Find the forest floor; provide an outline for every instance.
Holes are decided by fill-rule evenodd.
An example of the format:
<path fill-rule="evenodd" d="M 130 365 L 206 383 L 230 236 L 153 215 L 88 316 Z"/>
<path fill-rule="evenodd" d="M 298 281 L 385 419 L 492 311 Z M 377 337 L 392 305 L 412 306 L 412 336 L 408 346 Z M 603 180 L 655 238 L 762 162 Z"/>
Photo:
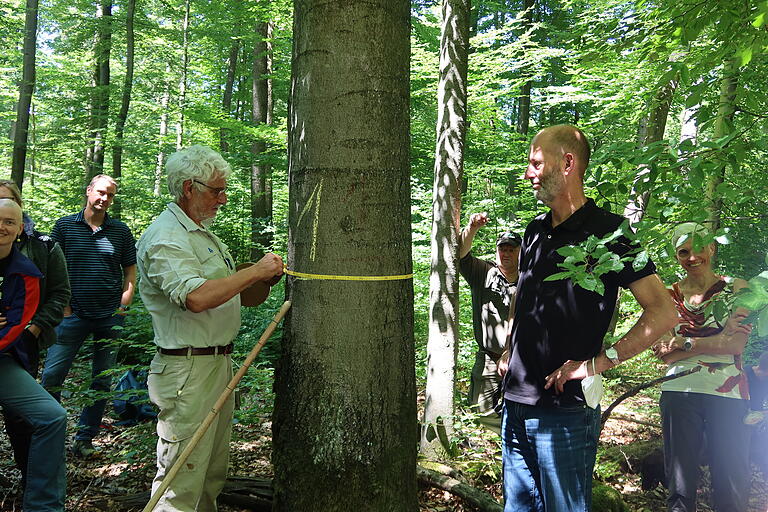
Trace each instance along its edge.
<path fill-rule="evenodd" d="M 118 505 L 114 498 L 147 491 L 155 470 L 155 436 L 153 423 L 145 423 L 129 427 L 116 426 L 114 420 L 105 417 L 103 432 L 94 443 L 103 450 L 100 458 L 93 460 L 76 459 L 67 453 L 68 473 L 67 511 L 81 512 L 130 510 Z M 626 401 L 616 409 L 602 432 L 595 478 L 617 489 L 632 512 L 655 512 L 664 510 L 664 489 L 660 486 L 652 491 L 640 490 L 639 459 L 661 443 L 657 409 L 654 399 L 640 395 Z M 475 425 L 466 417 L 457 430 L 459 456 L 446 463 L 460 471 L 471 485 L 484 490 L 501 502 L 500 439 L 494 434 Z M 260 416 L 251 414 L 249 424 L 235 424 L 231 446 L 231 476 L 262 478 L 272 478 L 271 453 L 271 423 L 267 414 Z M 21 507 L 18 470 L 14 466 L 7 435 L 0 434 L 0 511 L 20 511 Z M 432 488 L 421 487 L 419 492 L 420 512 L 469 511 L 473 509 L 448 492 Z M 760 474 L 756 471 L 753 481 L 749 512 L 768 512 L 768 489 Z M 709 512 L 709 490 L 705 474 L 701 490 L 699 511 Z M 226 506 L 219 507 L 222 512 L 234 512 L 248 509 Z M 70 433 L 74 430 L 76 411 L 70 410 Z"/>

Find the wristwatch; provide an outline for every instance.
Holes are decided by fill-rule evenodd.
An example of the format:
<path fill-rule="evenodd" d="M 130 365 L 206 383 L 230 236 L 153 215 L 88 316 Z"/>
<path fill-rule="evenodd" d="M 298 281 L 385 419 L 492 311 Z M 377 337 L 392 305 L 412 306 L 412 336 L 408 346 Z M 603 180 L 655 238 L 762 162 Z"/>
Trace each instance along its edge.
<path fill-rule="evenodd" d="M 683 346 L 683 350 L 687 352 L 691 350 L 693 346 L 693 339 L 690 337 L 686 337 L 684 340 Z"/>
<path fill-rule="evenodd" d="M 613 366 L 619 365 L 621 361 L 618 355 L 618 353 L 615 347 L 611 346 L 605 350 L 605 354 L 608 359 L 612 362 Z"/>

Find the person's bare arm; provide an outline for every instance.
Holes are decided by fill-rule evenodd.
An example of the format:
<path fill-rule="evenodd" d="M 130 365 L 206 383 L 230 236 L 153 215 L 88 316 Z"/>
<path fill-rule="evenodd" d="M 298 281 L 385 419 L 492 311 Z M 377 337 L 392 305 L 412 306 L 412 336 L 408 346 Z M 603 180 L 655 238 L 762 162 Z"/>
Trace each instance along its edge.
<path fill-rule="evenodd" d="M 751 324 L 742 323 L 750 311 L 738 307 L 729 317 L 722 331 L 716 335 L 704 337 L 693 337 L 689 338 L 672 335 L 661 338 L 653 347 L 654 353 L 663 361 L 668 364 L 697 355 L 737 355 L 742 353 L 745 347 L 752 328 Z M 734 283 L 734 292 L 748 285 L 745 280 L 737 279 Z M 684 350 L 685 339 L 690 339 L 692 345 L 689 351 Z"/>
<path fill-rule="evenodd" d="M 621 361 L 629 359 L 651 346 L 661 335 L 674 327 L 678 320 L 676 310 L 669 294 L 656 273 L 642 278 L 630 284 L 629 288 L 644 311 L 638 320 L 633 326 L 614 346 Z M 546 377 L 545 389 L 555 386 L 556 392 L 562 392 L 564 383 L 569 380 L 586 378 L 588 374 L 586 361 L 567 361 L 560 368 Z M 600 373 L 614 366 L 603 350 L 595 359 L 595 372 Z"/>
<path fill-rule="evenodd" d="M 210 279 L 187 295 L 185 305 L 188 310 L 197 313 L 216 307 L 224 303 L 257 281 L 268 281 L 275 276 L 283 274 L 283 263 L 280 257 L 272 253 L 268 253 L 255 264 L 226 277 L 217 279 Z"/>
<path fill-rule="evenodd" d="M 124 267 L 123 268 L 123 289 L 120 304 L 127 307 L 132 303 L 135 291 L 137 268 L 136 264 Z"/>
<path fill-rule="evenodd" d="M 470 216 L 468 225 L 462 230 L 459 236 L 459 257 L 460 259 L 467 255 L 471 250 L 472 244 L 475 236 L 478 230 L 489 222 L 489 219 L 486 213 L 473 213 Z"/>

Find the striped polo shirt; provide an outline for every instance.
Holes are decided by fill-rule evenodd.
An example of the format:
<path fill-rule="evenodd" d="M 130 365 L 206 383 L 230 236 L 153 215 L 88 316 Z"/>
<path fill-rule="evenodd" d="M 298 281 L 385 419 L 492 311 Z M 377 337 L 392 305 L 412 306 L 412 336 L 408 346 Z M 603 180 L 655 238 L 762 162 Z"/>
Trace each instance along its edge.
<path fill-rule="evenodd" d="M 119 220 L 111 219 L 107 213 L 101 227 L 94 231 L 85 221 L 83 209 L 80 212 L 58 219 L 51 233 L 52 239 L 59 243 L 65 255 L 72 293 L 71 305 L 75 314 L 82 318 L 104 318 L 113 315 L 120 304 L 123 287 L 123 268 L 136 264 L 135 240 L 128 226 Z"/>

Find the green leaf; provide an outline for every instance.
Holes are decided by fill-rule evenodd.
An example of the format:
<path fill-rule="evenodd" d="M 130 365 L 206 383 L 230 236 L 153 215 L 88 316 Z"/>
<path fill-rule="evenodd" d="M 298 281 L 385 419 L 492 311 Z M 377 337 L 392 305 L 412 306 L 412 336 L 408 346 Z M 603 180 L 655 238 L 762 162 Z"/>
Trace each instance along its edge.
<path fill-rule="evenodd" d="M 649 258 L 647 251 L 643 250 L 636 255 L 633 261 L 632 266 L 635 271 L 639 271 L 647 265 Z"/>
<path fill-rule="evenodd" d="M 768 336 L 768 307 L 765 307 L 760 313 L 758 320 L 758 336 L 763 337 Z"/>
<path fill-rule="evenodd" d="M 752 47 L 747 47 L 737 52 L 737 56 L 739 56 L 741 60 L 741 66 L 747 65 L 752 59 L 753 55 L 753 51 Z"/>
<path fill-rule="evenodd" d="M 729 316 L 729 310 L 726 304 L 722 301 L 714 301 L 713 306 L 712 313 L 716 320 L 722 325 L 726 322 Z"/>
<path fill-rule="evenodd" d="M 572 272 L 559 272 L 546 277 L 543 281 L 553 281 L 570 278 L 572 274 Z"/>
<path fill-rule="evenodd" d="M 752 24 L 755 28 L 759 29 L 760 28 L 765 24 L 766 20 L 766 13 L 764 12 L 760 12 L 755 18 Z"/>

